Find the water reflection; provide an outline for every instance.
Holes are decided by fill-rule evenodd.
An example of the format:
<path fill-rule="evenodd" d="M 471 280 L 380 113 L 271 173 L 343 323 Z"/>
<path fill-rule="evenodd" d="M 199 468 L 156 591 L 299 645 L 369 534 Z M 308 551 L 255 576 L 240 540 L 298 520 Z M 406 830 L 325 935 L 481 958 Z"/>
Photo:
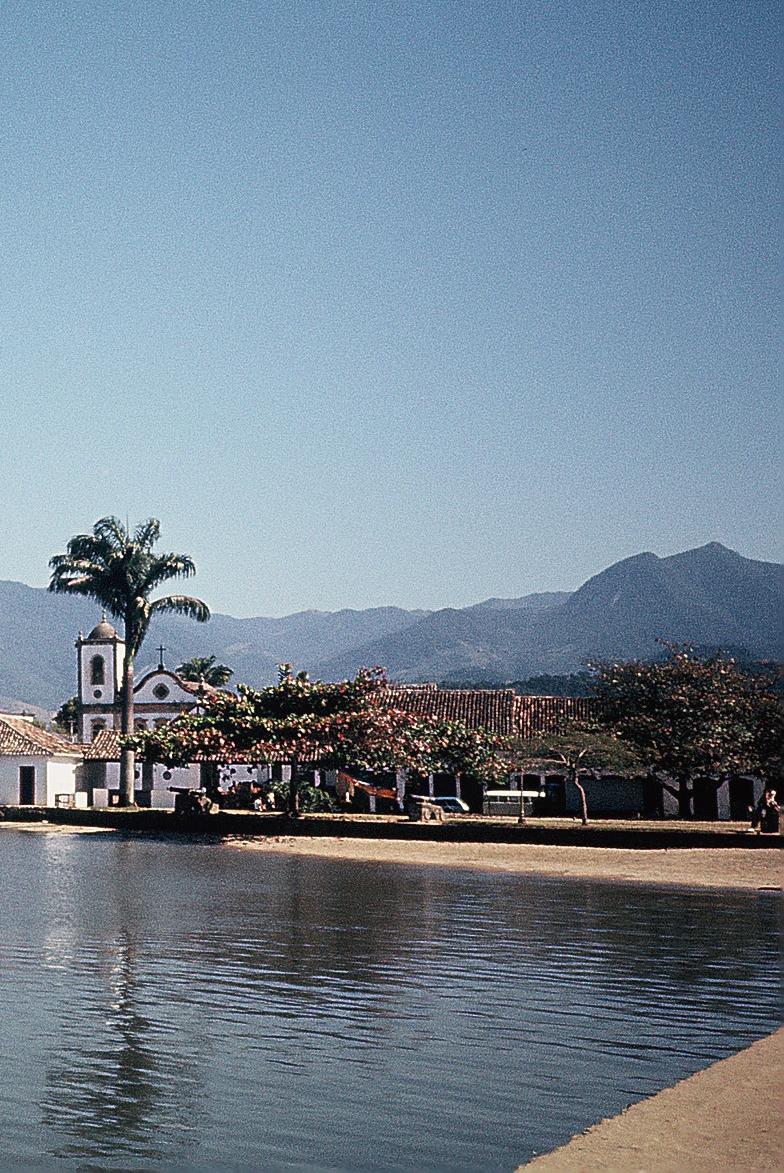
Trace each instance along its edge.
<path fill-rule="evenodd" d="M 0 873 L 8 897 L 0 912 L 0 1021 L 3 1067 L 0 1095 L 0 1156 L 23 1163 L 58 1160 L 95 1167 L 315 1165 L 343 1168 L 509 1168 L 603 1116 L 760 1036 L 775 1025 L 778 992 L 776 902 L 769 897 L 668 891 L 508 876 L 268 856 L 222 846 L 89 836 L 28 836 L 2 831 Z"/>

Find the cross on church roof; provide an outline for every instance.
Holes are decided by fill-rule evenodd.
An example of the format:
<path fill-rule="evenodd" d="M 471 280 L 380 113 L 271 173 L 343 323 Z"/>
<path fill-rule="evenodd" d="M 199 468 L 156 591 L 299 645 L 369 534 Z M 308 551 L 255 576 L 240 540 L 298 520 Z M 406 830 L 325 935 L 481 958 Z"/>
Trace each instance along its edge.
<path fill-rule="evenodd" d="M 159 663 L 158 667 L 160 671 L 164 669 L 164 653 L 167 649 L 162 643 L 158 646 L 157 650 L 159 654 Z"/>

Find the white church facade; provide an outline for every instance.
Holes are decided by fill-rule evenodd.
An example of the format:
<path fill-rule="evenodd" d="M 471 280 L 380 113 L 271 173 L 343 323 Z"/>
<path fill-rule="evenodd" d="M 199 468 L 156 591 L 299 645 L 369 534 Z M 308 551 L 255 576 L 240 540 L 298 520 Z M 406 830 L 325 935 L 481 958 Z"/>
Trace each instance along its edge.
<path fill-rule="evenodd" d="M 80 633 L 75 645 L 77 653 L 78 705 L 77 731 L 84 755 L 80 789 L 86 792 L 88 805 L 108 806 L 118 801 L 119 775 L 122 670 L 125 648 L 124 640 L 104 616 L 87 637 Z M 163 655 L 165 649 L 160 646 L 158 666 L 141 674 L 134 684 L 134 730 L 138 732 L 164 725 L 180 715 L 196 711 L 208 695 L 216 691 L 210 685 L 185 680 L 164 666 Z M 136 800 L 141 807 L 173 808 L 175 795 L 171 787 L 199 787 L 202 782 L 202 770 L 198 764 L 175 768 L 156 763 L 137 761 Z"/>
<path fill-rule="evenodd" d="M 103 731 L 119 731 L 121 724 L 121 697 L 122 673 L 125 645 L 123 639 L 104 616 L 87 637 L 80 633 L 76 641 L 78 717 L 76 733 L 81 744 L 90 744 Z M 165 649 L 161 646 L 158 667 L 144 673 L 134 684 L 135 731 L 163 725 L 182 713 L 193 711 L 213 689 L 208 685 L 184 680 L 164 667 L 163 656 Z"/>

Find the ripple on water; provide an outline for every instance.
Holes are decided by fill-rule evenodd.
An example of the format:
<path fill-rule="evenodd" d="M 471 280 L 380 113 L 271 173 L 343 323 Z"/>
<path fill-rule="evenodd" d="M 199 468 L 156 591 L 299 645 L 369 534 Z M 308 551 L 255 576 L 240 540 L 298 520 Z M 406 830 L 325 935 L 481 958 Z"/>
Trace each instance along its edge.
<path fill-rule="evenodd" d="M 776 901 L 769 896 L 680 892 L 455 870 L 445 871 L 238 852 L 211 845 L 72 836 L 29 836 L 6 831 L 0 853 L 0 1020 L 3 1066 L 0 1094 L 0 1158 L 3 1164 L 63 1163 L 95 1168 L 278 1165 L 405 1169 L 511 1168 L 522 1159 L 768 1032 L 779 1016 Z"/>

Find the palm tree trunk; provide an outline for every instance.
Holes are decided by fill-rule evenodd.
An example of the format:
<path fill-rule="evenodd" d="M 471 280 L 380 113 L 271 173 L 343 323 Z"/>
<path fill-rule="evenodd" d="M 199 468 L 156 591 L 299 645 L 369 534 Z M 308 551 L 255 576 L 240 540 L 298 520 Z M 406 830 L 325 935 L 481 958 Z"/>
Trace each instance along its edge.
<path fill-rule="evenodd" d="M 121 726 L 121 733 L 125 736 L 133 735 L 134 728 L 134 666 L 133 657 L 128 650 L 127 642 L 123 666 L 123 676 Z M 135 806 L 135 750 L 124 746 L 121 750 L 120 767 L 120 792 L 119 801 L 121 806 L 128 807 Z"/>

